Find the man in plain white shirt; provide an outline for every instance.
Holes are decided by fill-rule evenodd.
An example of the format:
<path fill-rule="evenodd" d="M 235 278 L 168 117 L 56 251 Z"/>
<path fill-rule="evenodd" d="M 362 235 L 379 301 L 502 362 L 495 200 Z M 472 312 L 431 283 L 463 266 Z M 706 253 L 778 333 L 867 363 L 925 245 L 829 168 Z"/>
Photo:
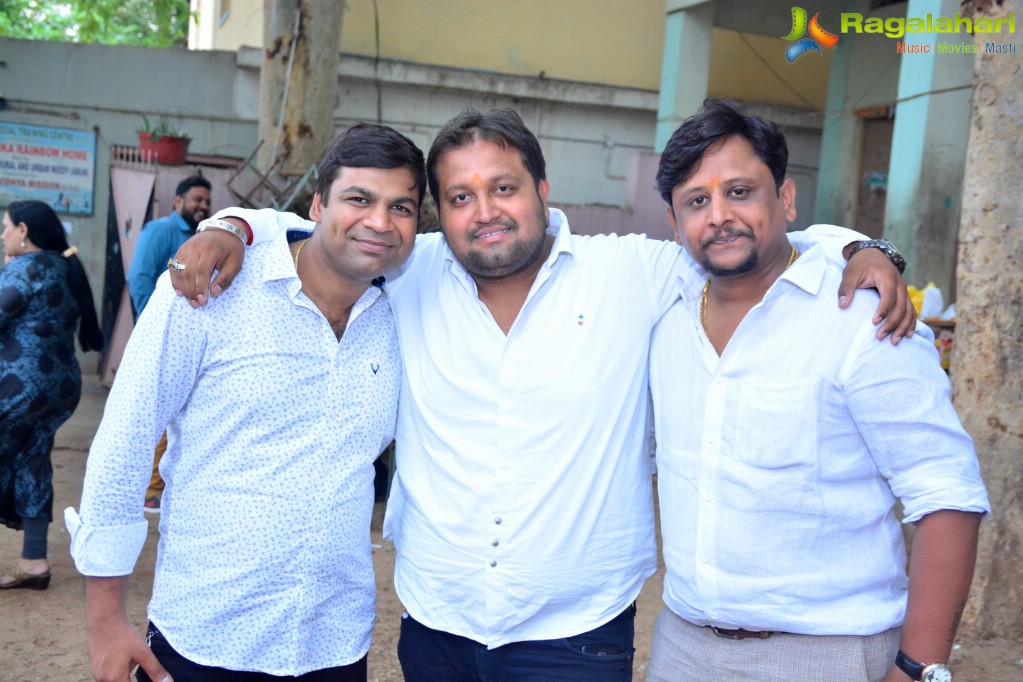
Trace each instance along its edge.
<path fill-rule="evenodd" d="M 386 286 L 397 321 L 405 368 L 397 427 L 397 468 L 384 527 L 396 548 L 395 589 L 406 608 L 398 653 L 407 682 L 442 680 L 629 680 L 632 676 L 634 600 L 655 566 L 652 494 L 647 446 L 647 353 L 650 331 L 676 295 L 673 276 L 689 266 L 677 246 L 638 235 L 582 237 L 571 234 L 565 213 L 547 206 L 549 188 L 540 143 L 513 111 L 465 111 L 444 125 L 428 156 L 428 177 L 444 232 L 419 236 L 412 259 Z M 233 276 L 241 249 L 239 243 L 205 232 L 178 252 L 189 267 L 173 284 L 190 299 L 203 302 L 213 265 L 221 271 L 213 281 L 214 293 Z M 303 224 L 296 215 L 228 209 L 217 216 L 234 218 L 259 241 L 271 233 Z M 882 263 L 890 294 L 905 289 L 888 260 L 871 249 Z M 855 234 L 823 232 L 832 238 L 834 257 Z M 811 235 L 795 235 L 807 247 Z"/>
<path fill-rule="evenodd" d="M 972 578 L 978 525 L 989 506 L 972 443 L 951 406 L 948 384 L 925 326 L 897 347 L 875 342 L 871 294 L 863 294 L 845 311 L 834 306 L 829 296 L 842 275 L 816 245 L 799 250 L 786 239 L 786 225 L 795 218 L 795 185 L 785 175 L 788 148 L 776 124 L 740 112 L 729 102 L 710 100 L 673 135 L 662 155 L 657 181 L 678 239 L 701 269 L 679 274 L 677 300 L 658 325 L 651 343 L 651 386 L 654 405 L 667 608 L 657 618 L 648 680 L 727 680 L 755 682 L 824 679 L 835 682 L 951 680 L 946 663 Z M 903 502 L 906 522 L 918 525 L 907 579 L 902 532 L 894 508 L 897 498 Z"/>
<path fill-rule="evenodd" d="M 126 680 L 137 662 L 140 681 L 245 682 L 287 678 L 312 682 L 366 682 L 366 657 L 375 618 L 375 589 L 369 532 L 373 501 L 373 462 L 393 438 L 402 363 L 393 316 L 377 278 L 401 265 L 412 251 L 425 175 L 423 153 L 407 138 L 384 126 L 359 124 L 340 134 L 324 153 L 310 215 L 317 221 L 315 232 L 290 241 L 287 234 L 255 248 L 236 288 L 202 311 L 192 311 L 163 277 L 132 335 L 89 456 L 80 513 L 65 511 L 76 565 L 86 577 L 86 608 L 93 676 L 99 681 Z M 123 591 L 149 528 L 136 502 L 148 478 L 149 453 L 166 425 L 170 443 L 161 467 L 167 482 L 160 524 L 161 536 L 146 640 L 126 619 Z"/>

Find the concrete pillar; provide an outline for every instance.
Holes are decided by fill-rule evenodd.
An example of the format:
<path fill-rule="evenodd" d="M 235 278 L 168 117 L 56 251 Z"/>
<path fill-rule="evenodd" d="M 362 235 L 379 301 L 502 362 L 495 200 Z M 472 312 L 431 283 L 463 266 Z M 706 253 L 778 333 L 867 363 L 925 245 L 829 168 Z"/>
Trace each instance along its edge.
<path fill-rule="evenodd" d="M 852 39 L 841 39 L 831 52 L 826 99 L 826 107 L 821 139 L 821 151 L 814 208 L 813 222 L 842 225 L 852 227 L 858 183 L 855 175 L 859 166 L 859 130 L 857 118 L 847 107 L 849 80 L 853 51 Z"/>
<path fill-rule="evenodd" d="M 655 151 L 662 152 L 672 134 L 687 117 L 695 113 L 707 96 L 712 33 L 714 22 L 714 0 L 666 0 L 666 25 L 655 144 Z"/>
<path fill-rule="evenodd" d="M 935 54 L 935 43 L 961 42 L 973 44 L 970 34 L 906 33 L 905 44 L 930 44 L 931 52 L 903 54 L 901 59 L 885 214 L 885 236 L 907 256 L 906 281 L 921 287 L 933 280 L 942 290 L 946 301 L 954 301 L 958 230 L 962 196 L 962 182 L 970 127 L 973 59 L 964 55 Z M 932 0 L 909 0 L 906 17 L 944 16 L 949 17 L 962 9 L 959 0 Z"/>

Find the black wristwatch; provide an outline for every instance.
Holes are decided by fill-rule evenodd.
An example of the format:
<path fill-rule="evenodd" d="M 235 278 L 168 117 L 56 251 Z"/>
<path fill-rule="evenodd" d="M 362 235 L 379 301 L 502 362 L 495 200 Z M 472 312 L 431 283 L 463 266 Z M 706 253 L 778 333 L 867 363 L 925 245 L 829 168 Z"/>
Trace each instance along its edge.
<path fill-rule="evenodd" d="M 888 240 L 882 239 L 873 239 L 858 242 L 852 249 L 849 255 L 849 259 L 859 251 L 866 248 L 878 248 L 886 255 L 898 270 L 900 274 L 904 273 L 906 266 L 906 261 L 903 255 Z"/>
<path fill-rule="evenodd" d="M 911 658 L 899 649 L 895 661 L 896 666 L 913 680 L 925 682 L 952 682 L 953 677 L 950 669 L 943 663 L 922 664 Z"/>

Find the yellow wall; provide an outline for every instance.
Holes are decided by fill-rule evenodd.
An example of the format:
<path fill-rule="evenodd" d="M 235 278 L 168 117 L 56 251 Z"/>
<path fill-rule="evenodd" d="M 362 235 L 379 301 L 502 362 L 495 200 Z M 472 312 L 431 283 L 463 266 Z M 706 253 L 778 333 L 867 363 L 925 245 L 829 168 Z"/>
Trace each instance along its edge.
<path fill-rule="evenodd" d="M 796 107 L 821 111 L 825 109 L 829 65 L 832 51 L 825 49 L 822 54 L 808 53 L 790 64 L 783 54 L 789 43 L 776 38 L 715 28 L 712 42 L 709 91 L 711 95 L 744 101 Z"/>
<path fill-rule="evenodd" d="M 651 90 L 659 89 L 665 20 L 665 0 L 522 0 L 505 3 L 483 0 L 377 0 L 381 57 L 413 62 L 537 77 L 542 71 L 545 77 Z M 829 55 L 808 55 L 789 65 L 784 58 L 785 41 L 775 38 L 715 29 L 711 60 L 710 94 L 742 100 L 823 110 Z M 227 8 L 230 12 L 221 26 L 213 30 L 212 49 L 235 50 L 241 45 L 261 46 L 263 0 L 199 0 L 201 20 L 217 22 Z M 340 50 L 367 56 L 377 55 L 373 0 L 347 0 Z"/>
<path fill-rule="evenodd" d="M 498 3 L 485 0 L 378 0 L 380 56 L 423 63 L 533 76 L 544 72 L 547 77 L 657 90 L 659 80 L 664 20 L 664 0 L 522 0 Z M 241 45 L 260 46 L 262 41 L 262 0 L 229 0 L 230 16 L 214 34 L 213 49 L 234 50 Z M 347 0 L 340 50 L 370 56 L 377 54 L 373 0 Z M 226 0 L 204 0 L 216 4 L 218 18 Z"/>

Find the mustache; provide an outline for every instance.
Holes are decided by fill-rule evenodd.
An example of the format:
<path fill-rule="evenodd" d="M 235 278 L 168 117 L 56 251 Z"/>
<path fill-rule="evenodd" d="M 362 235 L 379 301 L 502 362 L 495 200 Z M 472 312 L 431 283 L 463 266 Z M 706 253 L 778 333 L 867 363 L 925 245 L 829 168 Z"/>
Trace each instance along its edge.
<path fill-rule="evenodd" d="M 484 232 L 493 231 L 495 227 L 501 227 L 506 229 L 515 230 L 519 229 L 517 221 L 505 217 L 501 217 L 484 226 L 476 228 L 468 234 L 468 238 L 470 241 L 475 239 L 480 234 Z"/>
<path fill-rule="evenodd" d="M 754 236 L 751 230 L 742 229 L 734 226 L 728 226 L 714 232 L 714 234 L 702 240 L 700 244 L 701 248 L 705 248 L 718 239 L 722 237 L 744 237 L 752 239 Z"/>
<path fill-rule="evenodd" d="M 368 241 L 387 245 L 392 247 L 398 245 L 398 240 L 393 237 L 370 230 L 353 230 L 348 233 L 348 237 L 355 240 Z"/>

